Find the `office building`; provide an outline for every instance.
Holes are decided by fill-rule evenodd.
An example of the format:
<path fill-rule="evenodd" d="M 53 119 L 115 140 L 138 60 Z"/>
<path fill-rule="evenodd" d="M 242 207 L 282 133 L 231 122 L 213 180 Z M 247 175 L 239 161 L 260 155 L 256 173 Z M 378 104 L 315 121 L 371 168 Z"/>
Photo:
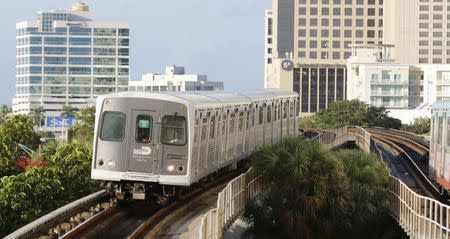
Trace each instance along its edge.
<path fill-rule="evenodd" d="M 392 57 L 397 62 L 404 64 L 441 64 L 450 63 L 450 42 L 448 38 L 450 37 L 450 13 L 450 2 L 446 0 L 384 0 L 384 36 L 383 43 L 396 45 L 392 52 Z"/>
<path fill-rule="evenodd" d="M 36 20 L 20 22 L 16 24 L 17 55 L 16 92 L 12 107 L 14 113 L 28 114 L 33 107 L 40 106 L 44 108 L 46 116 L 59 116 L 63 106 L 68 105 L 74 108 L 82 108 L 88 104 L 92 104 L 97 96 L 103 94 L 128 90 L 129 72 L 129 24 L 92 21 L 88 6 L 81 2 L 73 5 L 70 10 L 58 10 L 38 12 Z"/>
<path fill-rule="evenodd" d="M 450 64 L 401 64 L 391 57 L 391 52 L 396 48 L 392 45 L 353 45 L 352 56 L 348 59 L 347 70 L 348 74 L 347 83 L 347 89 L 348 99 L 358 99 L 375 106 L 385 106 L 390 112 L 391 116 L 401 119 L 403 123 L 411 123 L 415 117 L 430 117 L 430 107 L 434 102 L 442 100 L 450 100 Z"/>
<path fill-rule="evenodd" d="M 165 74 L 156 73 L 152 73 L 144 74 L 140 81 L 129 81 L 129 87 L 130 91 L 146 92 L 171 91 L 214 91 L 223 90 L 224 86 L 223 82 L 213 82 L 207 80 L 207 75 L 185 74 L 184 67 L 180 66 L 168 65 L 166 68 Z"/>
<path fill-rule="evenodd" d="M 273 6 L 271 10 L 271 15 L 266 10 L 266 17 L 272 15 L 272 49 L 266 49 L 266 52 L 272 52 L 272 55 L 266 54 L 266 61 L 272 64 L 266 64 L 265 73 L 265 87 L 270 88 L 278 88 L 300 92 L 301 114 L 310 114 L 325 108 L 334 101 L 345 99 L 346 91 L 346 60 L 351 54 L 350 44 L 378 44 L 382 42 L 383 36 L 383 0 L 273 0 Z M 288 62 L 292 65 L 292 69 L 284 67 L 280 64 Z M 271 22 L 266 20 L 267 25 Z M 285 74 L 286 68 L 289 73 Z M 266 48 L 270 45 L 266 44 Z"/>

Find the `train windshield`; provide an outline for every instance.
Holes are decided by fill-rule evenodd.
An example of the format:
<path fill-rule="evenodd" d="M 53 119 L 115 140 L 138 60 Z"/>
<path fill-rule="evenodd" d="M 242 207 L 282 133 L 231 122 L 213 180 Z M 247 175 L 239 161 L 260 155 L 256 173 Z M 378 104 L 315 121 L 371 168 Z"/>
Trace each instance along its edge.
<path fill-rule="evenodd" d="M 118 112 L 104 112 L 100 137 L 102 140 L 109 141 L 122 141 L 124 137 L 125 123 L 126 118 L 125 114 Z"/>
<path fill-rule="evenodd" d="M 186 136 L 186 118 L 181 116 L 171 115 L 167 115 L 162 118 L 162 124 L 161 139 L 162 143 L 170 145 L 185 145 L 187 141 Z"/>

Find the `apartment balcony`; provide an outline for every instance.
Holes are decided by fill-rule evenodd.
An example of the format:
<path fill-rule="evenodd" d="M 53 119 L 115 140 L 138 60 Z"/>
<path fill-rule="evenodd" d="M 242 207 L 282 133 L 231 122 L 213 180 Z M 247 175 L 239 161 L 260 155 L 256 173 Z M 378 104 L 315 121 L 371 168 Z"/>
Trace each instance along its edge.
<path fill-rule="evenodd" d="M 373 85 L 408 85 L 408 82 L 403 81 L 399 81 L 383 80 L 373 80 L 372 78 L 371 83 Z"/>
<path fill-rule="evenodd" d="M 423 91 L 409 91 L 409 96 L 419 97 L 423 97 L 424 93 Z"/>
<path fill-rule="evenodd" d="M 450 85 L 450 80 L 447 79 L 443 80 L 439 80 L 438 78 L 437 83 L 437 85 Z"/>
<path fill-rule="evenodd" d="M 422 80 L 411 80 L 413 81 L 409 81 L 409 85 L 420 85 L 420 86 L 424 84 L 424 81 Z"/>
<path fill-rule="evenodd" d="M 387 91 L 372 91 L 371 94 L 373 96 L 384 96 L 401 97 L 406 97 L 408 96 L 408 92 L 403 92 Z"/>
<path fill-rule="evenodd" d="M 450 92 L 446 91 L 442 92 L 443 91 L 438 91 L 437 93 L 436 91 L 436 96 L 439 97 L 450 97 Z"/>
<path fill-rule="evenodd" d="M 400 103 L 386 102 L 382 102 L 380 103 L 372 103 L 373 106 L 381 107 L 392 108 L 399 109 L 408 108 L 407 105 L 402 104 Z"/>

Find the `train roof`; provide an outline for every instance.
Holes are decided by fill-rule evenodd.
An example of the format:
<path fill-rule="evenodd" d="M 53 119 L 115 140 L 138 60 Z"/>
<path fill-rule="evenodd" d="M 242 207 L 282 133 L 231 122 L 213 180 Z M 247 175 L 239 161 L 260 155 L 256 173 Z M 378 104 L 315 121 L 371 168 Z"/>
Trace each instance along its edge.
<path fill-rule="evenodd" d="M 249 104 L 253 102 L 271 100 L 289 97 L 298 97 L 298 94 L 294 92 L 277 90 L 266 90 L 260 90 L 246 91 L 238 93 L 219 91 L 200 91 L 178 92 L 122 92 L 103 95 L 99 97 L 100 101 L 103 98 L 143 98 L 164 100 L 181 103 L 194 106 L 197 108 L 202 108 L 202 106 L 210 107 L 226 105 L 241 104 Z"/>
<path fill-rule="evenodd" d="M 432 107 L 433 110 L 449 110 L 450 108 L 450 101 L 446 100 L 448 101 L 438 101 L 433 104 Z"/>

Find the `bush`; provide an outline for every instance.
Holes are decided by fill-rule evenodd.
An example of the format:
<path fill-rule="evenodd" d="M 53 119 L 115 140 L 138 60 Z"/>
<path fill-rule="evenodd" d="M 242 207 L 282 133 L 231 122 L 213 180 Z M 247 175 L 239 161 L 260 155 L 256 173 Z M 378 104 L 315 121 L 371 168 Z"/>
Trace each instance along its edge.
<path fill-rule="evenodd" d="M 244 220 L 253 226 L 253 230 L 258 236 L 271 235 L 287 238 L 399 238 L 406 236 L 403 232 L 390 217 L 388 211 L 388 171 L 382 162 L 374 155 L 355 150 L 344 150 L 333 152 L 326 150 L 316 141 L 293 137 L 288 137 L 271 146 L 264 146 L 252 156 L 250 164 L 256 174 L 261 175 L 264 182 L 269 189 L 267 193 L 259 198 L 248 202 L 244 215 Z"/>
<path fill-rule="evenodd" d="M 18 145 L 21 144 L 31 147 L 35 141 L 36 137 L 36 134 L 33 129 L 33 123 L 29 120 L 27 116 L 21 115 L 14 115 L 7 117 L 4 123 L 0 125 L 0 177 L 16 174 L 20 171 L 15 167 L 14 162 L 19 159 L 26 154 Z"/>
<path fill-rule="evenodd" d="M 90 169 L 92 152 L 90 148 L 82 144 L 61 144 L 51 143 L 46 145 L 39 151 L 35 157 L 44 157 L 47 165 L 39 168 L 33 167 L 27 167 L 24 172 L 16 175 L 4 177 L 0 181 L 0 211 L 3 213 L 0 216 L 0 237 L 59 207 L 93 192 L 98 189 L 97 185 L 90 179 Z"/>
<path fill-rule="evenodd" d="M 257 230 L 266 232 L 268 228 L 278 232 L 284 237 L 293 238 L 297 237 L 306 238 L 318 238 L 329 237 L 337 227 L 348 226 L 345 220 L 345 213 L 350 206 L 349 202 L 350 198 L 349 181 L 346 177 L 342 163 L 316 141 L 309 141 L 302 138 L 292 137 L 286 137 L 273 146 L 264 146 L 251 157 L 251 164 L 255 173 L 259 174 L 270 189 L 266 196 L 262 198 L 260 203 L 253 205 L 254 210 L 248 207 L 246 220 L 254 224 Z M 256 210 L 264 214 L 250 213 Z"/>

